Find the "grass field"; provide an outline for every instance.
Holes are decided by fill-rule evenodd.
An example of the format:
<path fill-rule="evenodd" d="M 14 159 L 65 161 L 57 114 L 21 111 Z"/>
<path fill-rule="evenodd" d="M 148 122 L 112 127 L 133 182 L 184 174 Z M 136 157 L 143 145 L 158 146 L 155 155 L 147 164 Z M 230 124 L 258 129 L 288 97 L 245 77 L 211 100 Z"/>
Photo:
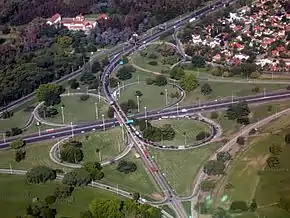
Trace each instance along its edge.
<path fill-rule="evenodd" d="M 187 195 L 191 193 L 195 177 L 203 163 L 211 156 L 220 145 L 220 144 L 216 143 L 212 143 L 201 148 L 183 151 L 167 151 L 154 149 L 150 149 L 150 153 L 155 159 L 162 172 L 170 183 L 173 188 L 180 195 Z"/>
<path fill-rule="evenodd" d="M 0 154 L 0 168 L 4 168 L 9 169 L 10 167 L 10 163 L 13 169 L 20 169 L 25 170 L 30 169 L 36 166 L 42 165 L 49 166 L 49 167 L 62 169 L 66 171 L 68 171 L 68 169 L 58 165 L 52 162 L 49 156 L 49 152 L 51 147 L 56 143 L 56 140 L 52 140 L 46 142 L 31 144 L 32 145 L 27 145 L 23 148 L 26 150 L 26 158 L 20 162 L 15 162 L 14 158 L 16 151 L 14 150 L 9 150 L 1 151 Z"/>
<path fill-rule="evenodd" d="M 80 101 L 80 96 L 64 96 L 66 97 L 62 97 L 61 103 L 55 106 L 57 108 L 58 112 L 58 113 L 55 117 L 51 118 L 45 118 L 48 120 L 53 122 L 62 123 L 61 105 L 62 106 L 64 106 L 64 115 L 65 123 L 69 124 L 71 122 L 76 123 L 96 120 L 96 113 L 95 104 L 97 101 L 98 109 L 99 119 L 101 119 L 103 113 L 107 118 L 107 113 L 108 107 L 106 103 L 102 101 L 100 101 L 96 98 L 90 96 L 88 100 L 84 101 Z"/>
<path fill-rule="evenodd" d="M 91 133 L 89 134 L 76 137 L 76 139 L 82 142 L 83 144 L 84 162 L 87 161 L 100 161 L 99 157 L 99 153 L 101 154 L 101 160 L 107 160 L 112 158 L 118 155 L 125 147 L 125 145 L 122 139 L 122 132 L 119 126 L 115 128 L 111 129 L 104 132 L 100 132 L 93 134 Z M 98 154 L 95 149 L 100 149 Z"/>
<path fill-rule="evenodd" d="M 289 165 L 290 163 L 289 156 L 290 148 L 288 145 L 284 145 L 284 138 L 285 134 L 288 130 L 290 122 L 289 115 L 281 118 L 267 125 L 259 131 L 264 135 L 251 138 L 247 144 L 248 146 L 244 151 L 240 153 L 226 174 L 227 175 L 222 181 L 217 188 L 219 194 L 215 195 L 217 205 L 221 204 L 218 200 L 222 194 L 227 194 L 230 196 L 230 200 L 241 200 L 249 203 L 254 197 L 256 200 L 259 208 L 257 212 L 258 216 L 254 214 L 250 216 L 244 215 L 239 217 L 289 217 L 290 213 L 282 210 L 273 204 L 277 203 L 281 196 L 290 197 L 290 190 L 288 186 L 290 179 Z M 266 160 L 270 155 L 269 146 L 273 144 L 279 144 L 283 146 L 283 151 L 280 156 L 280 170 L 268 170 L 267 167 L 263 173 L 257 173 L 262 170 L 263 170 L 266 164 Z M 223 188 L 226 183 L 230 183 L 233 185 L 233 189 L 226 191 Z"/>
<path fill-rule="evenodd" d="M 127 160 L 132 161 L 137 165 L 137 169 L 135 172 L 127 174 L 122 173 L 116 170 L 117 164 L 113 164 L 105 167 L 103 168 L 104 170 L 105 176 L 103 180 L 102 181 L 106 183 L 114 186 L 117 187 L 128 190 L 132 192 L 138 192 L 142 195 L 141 196 L 153 199 L 161 200 L 163 198 L 161 198 L 159 189 L 155 184 L 154 180 L 150 178 L 147 174 L 146 170 L 143 165 L 140 159 L 136 159 L 134 155 L 133 154 L 134 150 L 132 150 L 127 157 L 123 158 L 123 160 Z"/>
<path fill-rule="evenodd" d="M 0 208 L 4 217 L 10 217 L 23 216 L 29 203 L 32 203 L 32 199 L 35 197 L 39 197 L 40 200 L 44 200 L 45 197 L 52 194 L 54 189 L 58 184 L 58 182 L 51 182 L 44 184 L 32 185 L 24 183 L 24 176 L 12 175 L 0 175 Z M 76 188 L 73 193 L 72 196 L 66 199 L 58 201 L 51 206 L 57 210 L 57 218 L 63 217 L 78 218 L 80 217 L 80 213 L 83 212 L 89 208 L 89 204 L 96 198 L 101 199 L 110 199 L 117 198 L 117 196 L 109 192 L 99 190 L 87 187 L 83 187 L 79 188 Z"/>
<path fill-rule="evenodd" d="M 203 102 L 205 101 L 219 99 L 217 100 L 227 99 L 231 99 L 233 95 L 233 97 L 239 97 L 243 96 L 252 95 L 263 94 L 264 88 L 267 95 L 267 92 L 271 92 L 277 90 L 286 90 L 287 85 L 269 85 L 258 84 L 256 85 L 248 83 L 238 84 L 232 83 L 212 82 L 208 82 L 212 89 L 212 93 L 210 95 L 206 96 L 201 93 L 201 88 L 204 83 L 205 82 L 200 82 L 200 86 L 194 91 L 190 93 L 187 93 L 185 100 L 180 104 L 184 105 L 188 105 L 197 104 L 200 102 L 198 101 Z M 260 91 L 259 93 L 255 92 L 254 93 L 252 89 L 256 87 L 260 87 Z"/>
<path fill-rule="evenodd" d="M 147 48 L 142 50 L 142 52 L 146 52 L 149 54 L 153 52 L 154 50 L 157 55 L 157 59 L 151 59 L 146 56 L 144 57 L 141 56 L 140 52 L 136 52 L 132 57 L 131 61 L 138 66 L 143 68 L 149 70 L 156 72 L 160 72 L 162 70 L 169 70 L 171 65 L 165 64 L 164 65 L 161 61 L 163 57 L 160 53 L 157 52 L 157 48 L 162 45 L 158 45 L 154 44 L 156 45 L 151 45 L 147 46 Z M 156 61 L 158 64 L 154 66 L 149 64 L 150 61 Z M 178 60 L 180 59 L 176 59 Z M 175 61 L 177 62 L 179 61 Z"/>
<path fill-rule="evenodd" d="M 186 201 L 182 202 L 182 204 L 186 212 L 188 217 L 191 216 L 191 202 L 189 201 Z"/>
<path fill-rule="evenodd" d="M 206 125 L 205 124 L 198 121 L 188 119 L 172 120 L 168 120 L 167 119 L 163 120 L 150 122 L 155 126 L 161 126 L 165 124 L 171 124 L 171 125 L 175 131 L 175 137 L 172 141 L 166 140 L 159 142 L 162 145 L 183 146 L 188 146 L 194 144 L 196 141 L 196 135 L 201 131 L 205 131 L 210 132 L 210 128 Z"/>
<path fill-rule="evenodd" d="M 144 107 L 146 106 L 148 110 L 153 109 L 155 109 L 165 107 L 166 103 L 166 95 L 165 97 L 166 92 L 165 89 L 167 89 L 167 93 L 168 104 L 173 103 L 171 102 L 176 102 L 177 98 L 171 98 L 169 94 L 174 93 L 179 90 L 171 85 L 161 86 L 149 85 L 142 83 L 139 84 L 135 84 L 131 86 L 126 87 L 124 90 L 121 90 L 120 95 L 119 102 L 123 102 L 127 101 L 131 99 L 137 102 L 136 91 L 140 91 L 143 95 L 139 97 L 140 107 L 140 111 L 144 111 Z"/>

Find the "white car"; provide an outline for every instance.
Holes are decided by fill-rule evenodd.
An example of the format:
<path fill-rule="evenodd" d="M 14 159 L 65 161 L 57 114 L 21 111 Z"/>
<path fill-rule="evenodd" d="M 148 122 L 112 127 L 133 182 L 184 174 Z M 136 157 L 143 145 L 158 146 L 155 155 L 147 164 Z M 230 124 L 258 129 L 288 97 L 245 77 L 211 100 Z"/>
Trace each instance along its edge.
<path fill-rule="evenodd" d="M 85 133 L 85 131 L 81 131 L 81 133 Z"/>
<path fill-rule="evenodd" d="M 186 111 L 187 113 L 187 109 L 182 109 L 181 112 L 185 113 Z"/>
<path fill-rule="evenodd" d="M 92 131 L 95 131 L 97 129 L 93 128 Z"/>

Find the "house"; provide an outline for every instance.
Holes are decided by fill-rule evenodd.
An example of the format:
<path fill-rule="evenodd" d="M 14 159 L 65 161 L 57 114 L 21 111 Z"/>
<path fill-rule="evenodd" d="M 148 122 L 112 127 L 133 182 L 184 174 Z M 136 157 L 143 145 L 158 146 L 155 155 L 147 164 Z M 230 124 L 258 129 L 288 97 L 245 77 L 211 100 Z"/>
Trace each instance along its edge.
<path fill-rule="evenodd" d="M 47 24 L 50 25 L 54 25 L 60 23 L 61 19 L 61 15 L 57 13 L 58 14 L 53 15 L 52 17 L 47 19 Z"/>
<path fill-rule="evenodd" d="M 49 18 L 48 18 L 46 23 L 49 25 L 55 25 L 60 24 L 70 30 L 76 30 L 74 31 L 82 30 L 86 32 L 87 32 L 93 28 L 97 25 L 97 21 L 103 20 L 103 19 L 107 20 L 108 18 L 109 17 L 105 14 L 100 15 L 98 18 L 88 20 L 82 15 L 81 14 L 73 18 L 62 18 L 60 14 L 56 14 Z"/>

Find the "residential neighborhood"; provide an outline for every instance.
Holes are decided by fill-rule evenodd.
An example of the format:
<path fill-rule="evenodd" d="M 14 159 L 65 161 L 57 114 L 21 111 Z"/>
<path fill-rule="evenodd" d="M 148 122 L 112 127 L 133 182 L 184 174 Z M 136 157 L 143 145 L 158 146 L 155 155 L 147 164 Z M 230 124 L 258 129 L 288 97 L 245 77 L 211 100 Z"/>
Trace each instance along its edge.
<path fill-rule="evenodd" d="M 234 66 L 246 61 L 250 63 L 254 63 L 262 68 L 263 71 L 282 72 L 288 72 L 290 68 L 290 45 L 289 41 L 290 21 L 290 14 L 283 11 L 283 8 L 278 0 L 258 0 L 250 6 L 243 7 L 238 11 L 234 13 L 230 13 L 225 17 L 218 19 L 216 23 L 206 26 L 202 32 L 196 31 L 192 36 L 191 43 L 194 45 L 208 46 L 212 51 L 212 62 Z"/>

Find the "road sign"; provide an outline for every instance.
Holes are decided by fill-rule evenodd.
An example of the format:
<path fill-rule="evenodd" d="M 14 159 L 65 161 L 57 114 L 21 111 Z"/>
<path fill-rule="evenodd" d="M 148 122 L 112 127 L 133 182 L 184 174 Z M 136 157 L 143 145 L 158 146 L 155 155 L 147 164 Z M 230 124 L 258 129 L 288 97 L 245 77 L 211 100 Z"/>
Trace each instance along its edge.
<path fill-rule="evenodd" d="M 129 120 L 128 121 L 127 119 L 126 124 L 131 124 L 135 121 L 131 119 Z"/>
<path fill-rule="evenodd" d="M 119 64 L 122 65 L 124 64 L 124 61 L 122 60 L 120 60 Z"/>

